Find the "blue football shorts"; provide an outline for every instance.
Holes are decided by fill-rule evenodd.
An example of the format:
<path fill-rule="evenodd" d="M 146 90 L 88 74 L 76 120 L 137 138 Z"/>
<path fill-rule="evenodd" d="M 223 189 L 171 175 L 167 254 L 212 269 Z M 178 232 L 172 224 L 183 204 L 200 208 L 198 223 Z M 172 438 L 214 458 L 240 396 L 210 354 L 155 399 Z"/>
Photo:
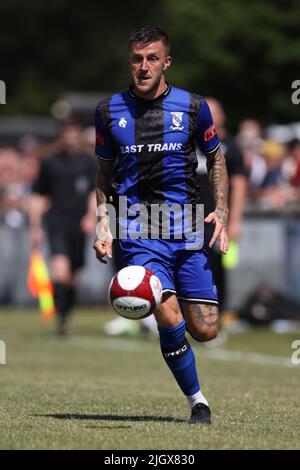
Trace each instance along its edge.
<path fill-rule="evenodd" d="M 163 289 L 163 293 L 172 293 L 176 294 L 179 300 L 190 302 L 218 305 L 218 301 L 217 290 L 215 285 L 206 248 L 195 250 L 187 250 L 185 241 L 171 240 L 136 239 L 128 238 L 119 240 L 121 255 L 123 260 L 124 266 L 137 265 L 143 266 L 149 268 L 160 279 Z"/>

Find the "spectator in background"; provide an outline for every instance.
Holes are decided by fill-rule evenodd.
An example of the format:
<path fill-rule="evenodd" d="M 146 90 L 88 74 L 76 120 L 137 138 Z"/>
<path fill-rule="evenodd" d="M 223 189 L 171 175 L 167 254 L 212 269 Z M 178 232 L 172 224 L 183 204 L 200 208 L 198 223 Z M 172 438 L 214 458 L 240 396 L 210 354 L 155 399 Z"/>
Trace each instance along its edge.
<path fill-rule="evenodd" d="M 96 139 L 94 126 L 89 126 L 91 127 L 86 127 L 82 132 L 82 147 L 84 152 L 92 158 L 94 159 L 95 145 L 95 139 Z"/>
<path fill-rule="evenodd" d="M 25 257 L 24 254 L 24 240 L 26 221 L 24 214 L 23 214 L 26 186 L 23 180 L 22 167 L 22 160 L 18 151 L 11 146 L 0 147 L 0 243 L 1 247 L 0 254 L 0 302 L 13 303 L 20 303 L 23 293 L 21 287 L 23 281 L 20 277 L 20 272 L 24 266 Z"/>
<path fill-rule="evenodd" d="M 236 141 L 240 148 L 245 149 L 243 148 L 251 147 L 254 149 L 258 150 L 262 140 L 262 128 L 260 122 L 256 119 L 252 118 L 248 118 L 240 121 L 238 132 L 236 137 Z"/>
<path fill-rule="evenodd" d="M 286 151 L 285 147 L 281 144 L 277 142 L 271 140 L 267 140 L 262 143 L 262 147 L 261 152 L 265 160 L 266 164 L 266 171 L 263 179 L 260 186 L 262 188 L 275 187 L 281 186 L 285 182 L 283 173 L 282 168 L 283 162 L 286 155 Z"/>
<path fill-rule="evenodd" d="M 250 173 L 249 186 L 249 195 L 250 199 L 269 209 L 281 210 L 287 203 L 295 201 L 295 193 L 284 174 L 283 165 L 286 155 L 286 150 L 285 146 L 275 141 L 269 140 L 262 141 L 261 150 L 261 154 L 264 161 L 264 166 L 261 166 L 260 178 L 255 180 L 251 178 L 253 173 Z M 253 172 L 253 167 L 251 169 Z"/>
<path fill-rule="evenodd" d="M 30 135 L 25 135 L 19 140 L 18 144 L 18 148 L 23 158 L 30 158 L 39 159 L 40 155 L 40 149 L 41 145 L 40 143 L 34 136 Z"/>
<path fill-rule="evenodd" d="M 243 156 L 233 139 L 228 133 L 225 126 L 226 118 L 224 110 L 220 102 L 216 98 L 208 97 L 206 99 L 211 112 L 216 129 L 221 141 L 221 148 L 225 158 L 226 162 L 229 179 L 229 212 L 228 231 L 229 241 L 238 242 L 240 238 L 242 229 L 242 222 L 247 190 L 247 175 L 243 160 Z M 222 264 L 222 256 L 218 249 L 210 249 L 210 258 L 214 277 L 218 290 L 220 311 L 224 310 L 226 303 L 226 284 L 225 271 Z M 208 179 L 206 172 L 199 175 L 201 180 L 202 196 L 204 203 L 205 216 L 212 210 L 214 202 Z M 212 228 L 207 228 L 207 233 Z M 206 237 L 210 240 L 210 234 Z"/>
<path fill-rule="evenodd" d="M 25 195 L 31 194 L 33 185 L 38 176 L 40 167 L 40 143 L 37 139 L 30 135 L 24 135 L 20 140 L 18 144 L 18 148 L 21 155 L 21 164 L 20 168 L 21 172 L 21 178 L 24 185 L 24 191 Z M 26 204 L 26 200 L 23 202 Z"/>
<path fill-rule="evenodd" d="M 251 118 L 247 118 L 240 122 L 238 131 L 235 140 L 242 153 L 245 166 L 248 177 L 248 183 L 256 185 L 260 184 L 264 176 L 266 169 L 266 163 L 261 153 L 261 148 L 263 139 L 262 136 L 262 127 L 258 120 Z"/>
<path fill-rule="evenodd" d="M 289 154 L 290 158 L 292 158 L 294 165 L 294 171 L 292 176 L 291 177 L 290 181 L 293 186 L 300 188 L 300 141 L 299 139 L 295 139 L 289 143 Z"/>
<path fill-rule="evenodd" d="M 59 153 L 43 161 L 38 178 L 33 187 L 33 193 L 30 199 L 29 208 L 30 240 L 32 248 L 39 248 L 44 236 L 42 221 L 42 216 L 46 212 L 45 220 L 51 254 L 51 273 L 54 286 L 54 295 L 58 318 L 57 332 L 63 335 L 67 334 L 67 322 L 69 314 L 74 304 L 76 273 L 84 265 L 84 250 L 85 236 L 94 233 L 95 229 L 96 209 L 94 189 L 95 184 L 96 162 L 82 151 L 81 128 L 78 124 L 70 123 L 64 125 L 61 132 L 61 136 L 58 142 Z"/>
<path fill-rule="evenodd" d="M 17 227 L 23 223 L 23 217 L 21 212 L 23 203 L 24 191 L 24 182 L 22 181 L 21 166 L 21 160 L 19 152 L 13 147 L 8 146 L 0 149 L 0 208 L 1 214 L 5 222 L 10 226 Z"/>
<path fill-rule="evenodd" d="M 20 169 L 22 182 L 24 189 L 24 194 L 31 194 L 33 185 L 37 178 L 39 174 L 40 168 L 40 160 L 36 158 L 32 157 L 26 157 L 21 159 L 20 165 Z"/>

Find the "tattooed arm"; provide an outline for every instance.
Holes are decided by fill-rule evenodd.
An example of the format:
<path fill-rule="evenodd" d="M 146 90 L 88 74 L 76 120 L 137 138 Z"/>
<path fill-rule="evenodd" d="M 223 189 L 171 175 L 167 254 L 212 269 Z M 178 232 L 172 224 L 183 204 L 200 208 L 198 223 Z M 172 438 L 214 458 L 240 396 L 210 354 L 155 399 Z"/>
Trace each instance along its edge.
<path fill-rule="evenodd" d="M 225 159 L 219 147 L 214 154 L 207 155 L 207 165 L 208 177 L 213 191 L 215 203 L 215 210 L 206 217 L 205 222 L 208 223 L 214 223 L 215 229 L 209 244 L 210 248 L 214 245 L 218 238 L 220 238 L 220 250 L 225 253 L 227 251 L 228 245 L 227 225 L 228 221 L 228 177 Z"/>
<path fill-rule="evenodd" d="M 97 219 L 96 236 L 93 247 L 95 251 L 97 259 L 101 262 L 107 264 L 107 262 L 102 258 L 107 255 L 108 258 L 112 258 L 112 242 L 113 238 L 109 226 L 109 216 L 106 204 L 111 185 L 112 173 L 114 164 L 112 160 L 99 160 L 99 163 L 96 180 L 96 190 L 97 212 Z"/>

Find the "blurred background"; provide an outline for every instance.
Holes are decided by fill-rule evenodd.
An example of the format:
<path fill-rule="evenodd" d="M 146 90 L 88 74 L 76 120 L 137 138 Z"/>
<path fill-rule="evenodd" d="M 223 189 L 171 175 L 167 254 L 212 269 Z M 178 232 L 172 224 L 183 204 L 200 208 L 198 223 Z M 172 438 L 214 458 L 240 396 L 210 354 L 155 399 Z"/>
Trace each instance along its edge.
<path fill-rule="evenodd" d="M 225 113 L 227 134 L 231 136 L 242 155 L 247 183 L 247 190 L 241 229 L 232 235 L 231 260 L 224 265 L 227 291 L 224 303 L 224 322 L 243 317 L 253 324 L 267 324 L 280 320 L 300 321 L 300 105 L 292 102 L 293 82 L 300 79 L 300 35 L 299 30 L 300 2 L 296 0 L 256 0 L 246 3 L 241 0 L 165 0 L 113 2 L 56 0 L 49 2 L 2 0 L 0 4 L 0 77 L 6 84 L 6 104 L 0 107 L 0 303 L 15 309 L 35 305 L 35 300 L 29 295 L 26 282 L 29 256 L 28 227 L 26 204 L 42 162 L 54 154 L 59 146 L 60 123 L 72 116 L 81 126 L 81 146 L 88 158 L 94 159 L 94 137 L 93 120 L 94 110 L 101 97 L 128 87 L 128 37 L 132 28 L 153 23 L 165 30 L 170 35 L 173 64 L 167 78 L 170 83 L 198 94 L 217 98 Z M 86 263 L 78 278 L 78 302 L 82 304 L 105 305 L 108 283 L 114 271 L 114 264 L 103 266 L 95 259 L 92 247 L 93 235 L 89 235 L 86 245 Z M 203 156 L 199 155 L 199 175 L 204 172 Z M 50 256 L 47 241 L 42 245 L 45 256 Z M 276 328 L 283 329 L 289 324 L 276 322 Z"/>

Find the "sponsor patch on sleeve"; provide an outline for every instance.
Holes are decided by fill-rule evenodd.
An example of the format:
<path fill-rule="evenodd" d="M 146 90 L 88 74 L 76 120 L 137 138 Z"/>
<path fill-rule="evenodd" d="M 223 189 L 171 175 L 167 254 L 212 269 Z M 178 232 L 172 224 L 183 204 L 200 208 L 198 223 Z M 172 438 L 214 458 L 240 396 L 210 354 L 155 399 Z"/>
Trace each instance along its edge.
<path fill-rule="evenodd" d="M 104 144 L 104 138 L 101 133 L 97 132 L 96 133 L 96 139 L 97 143 L 103 146 Z"/>
<path fill-rule="evenodd" d="M 204 141 L 208 141 L 214 137 L 217 133 L 216 128 L 214 124 L 212 124 L 206 131 L 205 129 L 204 136 Z"/>

